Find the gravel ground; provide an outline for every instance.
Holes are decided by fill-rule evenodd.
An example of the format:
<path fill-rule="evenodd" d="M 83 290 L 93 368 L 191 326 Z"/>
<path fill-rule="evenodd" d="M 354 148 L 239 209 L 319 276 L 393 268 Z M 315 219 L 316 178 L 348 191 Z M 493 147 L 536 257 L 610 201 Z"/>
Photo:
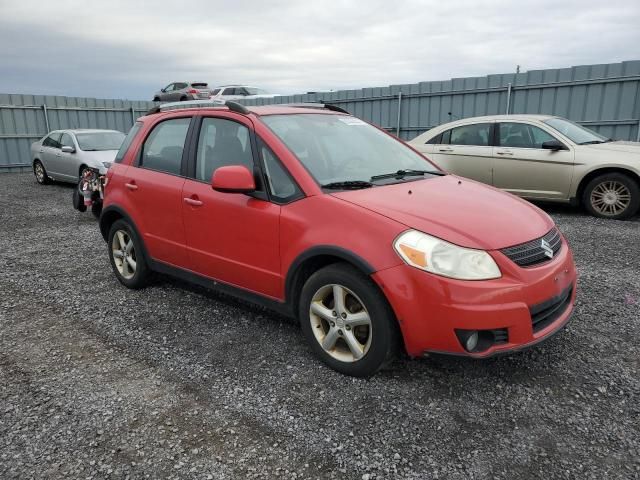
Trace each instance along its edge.
<path fill-rule="evenodd" d="M 548 207 L 573 247 L 581 279 L 576 315 L 567 329 L 542 345 L 520 354 L 482 361 L 437 357 L 420 360 L 401 359 L 371 380 L 350 379 L 321 366 L 304 343 L 299 327 L 278 315 L 205 290 L 162 277 L 144 291 L 128 291 L 117 282 L 110 269 L 105 246 L 92 215 L 72 210 L 69 185 L 38 186 L 29 174 L 0 175 L 0 478 L 334 478 L 349 479 L 640 478 L 640 380 L 638 374 L 640 354 L 640 217 L 628 222 L 598 220 L 570 208 Z"/>

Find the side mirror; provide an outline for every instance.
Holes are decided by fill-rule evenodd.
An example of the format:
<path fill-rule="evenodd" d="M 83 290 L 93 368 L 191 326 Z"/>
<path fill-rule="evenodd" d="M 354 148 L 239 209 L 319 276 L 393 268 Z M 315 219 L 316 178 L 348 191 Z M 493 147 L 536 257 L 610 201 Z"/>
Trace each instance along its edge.
<path fill-rule="evenodd" d="M 568 150 L 568 147 L 567 147 L 561 142 L 557 140 L 552 140 L 543 143 L 541 148 L 555 151 L 564 150 Z"/>
<path fill-rule="evenodd" d="M 214 190 L 226 193 L 249 193 L 255 191 L 255 181 L 252 173 L 247 167 L 240 165 L 232 165 L 217 168 L 212 175 L 211 185 Z"/>
<path fill-rule="evenodd" d="M 75 153 L 75 148 L 70 146 L 62 146 L 61 151 L 64 153 Z"/>

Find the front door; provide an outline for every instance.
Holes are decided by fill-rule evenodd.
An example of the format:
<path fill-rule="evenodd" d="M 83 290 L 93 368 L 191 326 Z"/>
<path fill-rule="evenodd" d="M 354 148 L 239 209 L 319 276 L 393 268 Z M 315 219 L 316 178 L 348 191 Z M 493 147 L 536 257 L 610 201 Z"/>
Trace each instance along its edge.
<path fill-rule="evenodd" d="M 477 123 L 455 127 L 444 132 L 440 138 L 439 144 L 435 144 L 428 154 L 429 158 L 446 171 L 458 175 L 469 178 L 488 184 L 492 184 L 492 156 L 493 150 L 491 146 L 492 123 Z"/>
<path fill-rule="evenodd" d="M 78 160 L 77 148 L 70 133 L 63 133 L 60 141 L 61 147 L 67 146 L 74 149 L 74 153 L 70 153 L 59 151 L 60 159 L 60 167 L 61 169 L 60 174 L 70 181 L 79 181 L 79 170 L 80 164 Z"/>
<path fill-rule="evenodd" d="M 195 272 L 213 279 L 264 295 L 277 298 L 281 289 L 281 281 L 279 246 L 279 228 L 280 206 L 255 196 L 214 191 L 211 186 L 212 175 L 216 168 L 229 165 L 243 165 L 255 172 L 254 155 L 251 139 L 251 125 L 249 121 L 234 114 L 222 114 L 218 117 L 203 117 L 192 169 L 184 185 L 183 194 L 183 217 L 191 268 Z"/>
<path fill-rule="evenodd" d="M 523 197 L 534 199 L 565 200 L 569 198 L 573 172 L 574 158 L 574 152 L 571 146 L 565 144 L 566 150 L 560 150 L 556 151 L 542 148 L 542 144 L 548 141 L 559 140 L 550 133 L 539 127 L 528 123 L 511 121 L 495 124 L 499 130 L 494 150 L 493 173 L 494 186 Z"/>

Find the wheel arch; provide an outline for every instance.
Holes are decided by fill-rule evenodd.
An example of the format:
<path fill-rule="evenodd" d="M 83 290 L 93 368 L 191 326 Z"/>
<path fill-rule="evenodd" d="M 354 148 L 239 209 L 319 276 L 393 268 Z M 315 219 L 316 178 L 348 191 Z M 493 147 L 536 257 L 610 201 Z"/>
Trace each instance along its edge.
<path fill-rule="evenodd" d="M 143 237 L 140 234 L 140 232 L 136 225 L 128 214 L 120 207 L 116 205 L 110 205 L 103 209 L 99 218 L 99 226 L 101 234 L 106 243 L 108 240 L 108 236 L 112 225 L 118 220 L 123 219 L 130 225 L 141 244 L 142 254 L 147 261 L 151 260 L 145 245 Z"/>
<path fill-rule="evenodd" d="M 309 277 L 318 270 L 326 266 L 336 263 L 345 263 L 349 264 L 368 277 L 376 271 L 366 260 L 354 253 L 341 247 L 329 245 L 319 245 L 311 248 L 298 255 L 291 264 L 288 270 L 285 281 L 285 302 L 290 305 L 296 319 L 298 314 L 298 305 L 302 288 Z"/>
<path fill-rule="evenodd" d="M 601 175 L 612 173 L 618 173 L 626 175 L 632 179 L 640 188 L 640 176 L 632 170 L 623 167 L 619 167 L 603 167 L 592 170 L 582 177 L 578 185 L 575 198 L 578 204 L 582 204 L 584 192 L 590 181 Z"/>

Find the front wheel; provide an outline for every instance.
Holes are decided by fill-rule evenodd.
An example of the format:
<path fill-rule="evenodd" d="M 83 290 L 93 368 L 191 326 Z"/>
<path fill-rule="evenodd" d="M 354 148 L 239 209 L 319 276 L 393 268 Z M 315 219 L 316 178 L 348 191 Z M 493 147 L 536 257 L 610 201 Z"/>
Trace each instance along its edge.
<path fill-rule="evenodd" d="M 113 223 L 110 229 L 108 237 L 108 248 L 111 265 L 114 272 L 117 278 L 122 284 L 128 288 L 135 289 L 141 288 L 146 285 L 149 275 L 149 271 L 143 251 L 141 242 L 134 230 L 125 220 L 121 219 Z"/>
<path fill-rule="evenodd" d="M 601 175 L 591 180 L 587 185 L 584 191 L 583 198 L 583 202 L 588 212 L 597 217 L 622 220 L 631 217 L 637 212 L 640 205 L 640 188 L 634 180 L 625 174 L 619 173 L 611 173 Z"/>
<path fill-rule="evenodd" d="M 357 377 L 369 377 L 394 358 L 398 342 L 397 326 L 394 315 L 379 289 L 370 279 L 349 265 L 343 264 L 334 264 L 317 271 L 307 281 L 302 290 L 299 307 L 299 313 L 302 330 L 315 353 L 325 363 L 332 368 L 344 374 Z"/>

